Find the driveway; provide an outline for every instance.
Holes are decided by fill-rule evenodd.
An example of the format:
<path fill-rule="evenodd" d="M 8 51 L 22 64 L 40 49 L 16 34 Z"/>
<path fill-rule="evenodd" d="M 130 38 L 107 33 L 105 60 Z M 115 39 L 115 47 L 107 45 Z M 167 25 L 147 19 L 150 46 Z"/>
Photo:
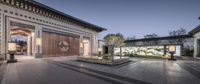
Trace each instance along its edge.
<path fill-rule="evenodd" d="M 3 84 L 190 84 L 200 84 L 200 78 L 196 75 L 194 74 L 200 74 L 199 61 L 173 61 L 153 59 L 148 59 L 134 58 L 133 57 L 132 62 L 121 65 L 115 66 L 110 66 L 102 65 L 87 63 L 76 61 L 76 57 L 53 57 L 55 58 L 50 58 L 34 59 L 21 61 L 17 63 L 9 64 L 7 65 L 7 69 L 4 76 L 2 83 Z M 188 64 L 193 64 L 194 62 L 196 66 L 192 68 L 193 69 L 195 69 L 195 72 L 190 70 L 191 68 L 189 68 Z"/>

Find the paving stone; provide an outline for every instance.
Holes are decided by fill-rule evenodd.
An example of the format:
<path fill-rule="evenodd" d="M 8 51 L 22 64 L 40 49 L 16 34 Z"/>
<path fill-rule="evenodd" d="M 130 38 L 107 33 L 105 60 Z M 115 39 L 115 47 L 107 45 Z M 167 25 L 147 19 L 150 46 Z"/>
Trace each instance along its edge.
<path fill-rule="evenodd" d="M 125 82 L 132 84 L 187 84 L 200 84 L 200 79 L 185 69 L 180 66 L 180 63 L 184 64 L 191 63 L 193 64 L 195 68 L 199 69 L 199 62 L 193 61 L 187 62 L 189 61 L 173 61 L 154 59 L 148 59 L 132 58 L 133 62 L 126 64 L 118 66 L 109 66 L 96 64 L 88 63 L 78 61 L 77 62 L 75 57 L 59 57 L 55 58 L 56 57 L 52 58 L 32 59 L 28 61 L 21 61 L 17 63 L 9 64 L 8 67 L 5 78 L 6 80 L 5 84 L 67 84 L 113 84 L 111 83 L 118 84 L 122 84 Z"/>

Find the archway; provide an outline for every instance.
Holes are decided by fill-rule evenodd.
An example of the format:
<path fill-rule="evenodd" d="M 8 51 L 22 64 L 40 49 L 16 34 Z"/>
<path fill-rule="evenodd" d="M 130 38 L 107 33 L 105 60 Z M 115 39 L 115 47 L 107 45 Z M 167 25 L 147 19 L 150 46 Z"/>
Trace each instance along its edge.
<path fill-rule="evenodd" d="M 27 28 L 13 27 L 11 26 L 10 34 L 11 36 L 11 41 L 16 43 L 17 44 L 17 48 L 16 57 L 19 59 L 25 59 L 34 58 L 33 55 L 34 57 L 33 53 L 35 53 L 32 51 L 34 50 L 33 47 L 32 43 L 33 45 L 33 40 L 34 34 L 33 30 Z"/>

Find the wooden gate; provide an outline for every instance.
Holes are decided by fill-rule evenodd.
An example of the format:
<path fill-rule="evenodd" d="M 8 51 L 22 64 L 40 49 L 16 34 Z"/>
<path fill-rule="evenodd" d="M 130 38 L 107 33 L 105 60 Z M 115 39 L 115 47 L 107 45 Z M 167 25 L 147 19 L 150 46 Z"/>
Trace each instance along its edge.
<path fill-rule="evenodd" d="M 46 32 L 43 31 L 42 38 L 42 47 L 43 57 L 51 57 L 66 56 L 70 56 L 79 55 L 79 45 L 80 45 L 79 41 L 79 37 L 74 37 L 71 35 L 66 35 L 54 33 Z"/>

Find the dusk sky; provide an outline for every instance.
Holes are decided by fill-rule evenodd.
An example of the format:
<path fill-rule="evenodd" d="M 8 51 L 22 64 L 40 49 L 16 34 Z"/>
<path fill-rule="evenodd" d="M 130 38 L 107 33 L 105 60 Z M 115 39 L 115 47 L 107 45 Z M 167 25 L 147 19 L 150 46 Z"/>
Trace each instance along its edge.
<path fill-rule="evenodd" d="M 36 0 L 51 7 L 60 11 L 88 22 L 108 29 L 108 30 L 103 32 L 99 34 L 99 39 L 102 39 L 106 34 L 119 32 L 123 34 L 126 38 L 128 36 L 132 36 L 136 35 L 136 38 L 142 38 L 144 35 L 154 33 L 158 34 L 160 36 L 167 36 L 169 32 L 170 31 L 182 28 L 184 28 L 188 31 L 190 31 L 200 24 L 200 20 L 198 20 L 198 17 L 200 17 L 200 0 Z"/>

